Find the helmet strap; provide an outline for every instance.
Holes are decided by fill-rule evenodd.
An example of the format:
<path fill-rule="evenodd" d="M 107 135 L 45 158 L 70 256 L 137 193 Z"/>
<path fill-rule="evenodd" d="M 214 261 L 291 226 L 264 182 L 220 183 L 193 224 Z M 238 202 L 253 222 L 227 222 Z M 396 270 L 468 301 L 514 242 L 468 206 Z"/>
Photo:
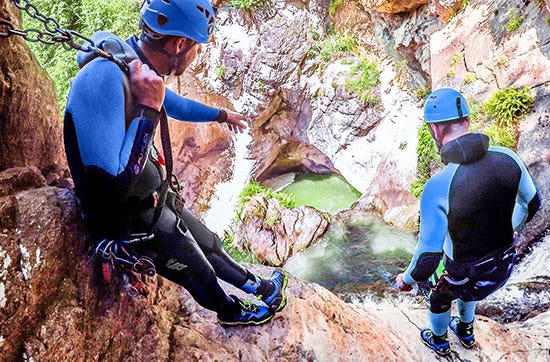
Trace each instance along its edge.
<path fill-rule="evenodd" d="M 166 45 L 174 36 L 158 34 L 151 31 L 141 19 L 140 21 L 140 27 L 142 31 L 140 35 L 140 41 L 154 49 L 156 51 L 164 55 L 168 60 L 170 64 L 170 68 L 173 70 L 177 68 L 181 55 L 188 52 L 196 43 L 192 41 L 188 41 L 186 47 L 177 53 L 173 54 L 168 53 L 165 49 Z"/>
<path fill-rule="evenodd" d="M 435 135 L 431 125 L 429 124 L 428 123 L 428 128 L 433 139 L 437 147 L 438 151 L 439 153 L 443 145 L 438 140 Z"/>
<path fill-rule="evenodd" d="M 462 119 L 463 117 L 463 112 L 461 106 L 461 99 L 462 98 L 458 97 L 456 99 L 456 104 L 458 116 L 459 119 Z"/>

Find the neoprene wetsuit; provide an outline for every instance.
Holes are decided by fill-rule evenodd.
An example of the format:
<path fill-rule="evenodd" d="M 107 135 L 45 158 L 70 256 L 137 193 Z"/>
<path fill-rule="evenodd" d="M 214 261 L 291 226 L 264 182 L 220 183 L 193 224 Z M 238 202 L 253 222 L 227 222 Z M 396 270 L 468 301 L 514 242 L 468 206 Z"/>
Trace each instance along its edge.
<path fill-rule="evenodd" d="M 90 59 L 89 53 L 79 54 L 79 59 L 84 65 L 73 81 L 67 102 L 64 125 L 65 150 L 75 185 L 75 191 L 80 200 L 89 232 L 95 238 L 120 238 L 135 233 L 149 233 L 154 229 L 155 238 L 137 246 L 140 251 L 153 258 L 159 274 L 185 287 L 202 306 L 220 313 L 232 313 L 236 303 L 228 297 L 217 282 L 216 276 L 248 292 L 254 291 L 248 287 L 258 282 L 255 277 L 226 254 L 217 235 L 209 230 L 188 211 L 175 205 L 175 194 L 169 194 L 164 205 L 155 205 L 154 193 L 158 190 L 165 176 L 152 143 L 160 114 L 156 110 L 136 104 L 131 104 L 129 113 L 126 103 L 124 74 L 116 64 L 103 58 Z M 168 115 L 176 119 L 197 122 L 214 120 L 219 111 L 166 90 L 164 106 Z M 138 51 L 135 38 L 129 39 L 126 44 L 111 34 L 103 33 L 98 34 L 107 40 L 94 43 L 118 47 L 128 61 L 137 57 L 133 51 Z M 155 210 L 160 207 L 162 211 L 155 218 Z"/>
<path fill-rule="evenodd" d="M 427 280 L 436 270 L 441 259 L 444 255 L 447 276 L 432 293 L 430 310 L 435 313 L 445 312 L 453 299 L 459 298 L 465 301 L 478 301 L 500 287 L 508 279 L 513 261 L 514 231 L 521 231 L 525 223 L 531 220 L 541 204 L 541 197 L 536 185 L 520 158 L 508 148 L 489 146 L 488 136 L 471 132 L 444 145 L 441 151 L 441 159 L 447 166 L 428 181 L 422 196 L 420 210 L 420 232 L 418 245 L 410 264 L 403 276 L 403 281 L 408 284 Z M 472 267 L 486 260 L 480 267 Z M 449 281 L 451 285 L 440 285 Z"/>

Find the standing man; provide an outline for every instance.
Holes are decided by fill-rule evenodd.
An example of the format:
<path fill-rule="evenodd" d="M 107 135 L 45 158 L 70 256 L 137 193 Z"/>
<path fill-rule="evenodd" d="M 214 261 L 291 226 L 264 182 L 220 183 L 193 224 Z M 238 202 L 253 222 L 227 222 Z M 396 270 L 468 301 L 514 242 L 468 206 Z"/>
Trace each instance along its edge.
<path fill-rule="evenodd" d="M 414 283 L 427 280 L 435 271 L 443 257 L 445 269 L 441 275 L 435 275 L 436 283 L 430 294 L 429 319 L 431 328 L 420 331 L 423 343 L 441 355 L 447 355 L 451 352 L 447 332 L 447 326 L 454 332 L 466 348 L 472 348 L 475 343 L 473 328 L 476 303 L 501 287 L 509 278 L 515 258 L 514 238 L 532 218 L 541 205 L 541 198 L 536 185 L 520 158 L 510 148 L 489 146 L 489 137 L 479 133 L 469 133 L 469 109 L 463 96 L 454 89 L 443 88 L 435 91 L 429 96 L 424 108 L 425 120 L 440 151 L 441 158 L 446 167 L 429 180 L 422 195 L 420 209 L 420 231 L 418 245 L 408 268 L 396 277 L 396 287 L 402 291 L 410 291 Z M 453 300 L 457 300 L 458 317 L 451 317 L 451 305 Z"/>
<path fill-rule="evenodd" d="M 224 325 L 258 325 L 268 321 L 285 306 L 286 273 L 275 269 L 270 279 L 261 279 L 233 260 L 223 249 L 220 239 L 183 207 L 183 200 L 174 192 L 168 157 L 166 157 L 166 171 L 162 166 L 165 162 L 153 145 L 154 134 L 158 124 L 168 115 L 179 120 L 224 122 L 235 132 L 241 132 L 245 128 L 244 117 L 228 111 L 215 109 L 184 98 L 166 89 L 162 77 L 170 74 L 181 75 L 196 56 L 200 43 L 207 43 L 214 28 L 214 10 L 208 0 L 148 0 L 142 5 L 140 22 L 141 34 L 139 38 L 133 37 L 124 42 L 112 34 L 101 32 L 94 39 L 95 45 L 130 63 L 128 75 L 116 63 L 82 51 L 77 58 L 82 68 L 73 81 L 67 104 L 64 125 L 65 148 L 77 195 L 80 199 L 85 219 L 90 235 L 97 240 L 135 240 L 136 236 L 147 235 L 134 247 L 138 252 L 151 258 L 160 275 L 186 288 L 200 305 L 216 312 L 219 322 Z M 243 301 L 234 295 L 228 296 L 218 283 L 217 277 L 257 297 L 265 304 Z"/>

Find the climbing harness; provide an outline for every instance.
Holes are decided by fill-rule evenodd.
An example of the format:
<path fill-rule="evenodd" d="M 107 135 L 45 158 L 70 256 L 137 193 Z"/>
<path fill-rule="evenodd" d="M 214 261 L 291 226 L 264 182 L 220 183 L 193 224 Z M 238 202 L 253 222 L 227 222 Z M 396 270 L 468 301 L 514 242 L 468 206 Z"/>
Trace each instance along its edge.
<path fill-rule="evenodd" d="M 47 45 L 60 44 L 67 50 L 74 49 L 89 53 L 91 52 L 101 57 L 109 60 L 117 64 L 125 73 L 129 72 L 128 64 L 123 60 L 116 57 L 112 54 L 104 51 L 96 46 L 92 40 L 73 30 L 63 29 L 56 19 L 44 15 L 39 12 L 36 6 L 27 0 L 12 0 L 16 7 L 25 12 L 31 17 L 41 22 L 45 28 L 42 30 L 34 28 L 22 29 L 16 29 L 12 23 L 8 20 L 0 17 L 0 38 L 8 38 L 13 35 L 20 36 L 27 41 L 32 42 L 40 42 Z"/>
<path fill-rule="evenodd" d="M 103 278 L 108 283 L 112 283 L 114 275 L 118 276 L 121 282 L 122 287 L 131 298 L 135 298 L 146 293 L 144 281 L 144 277 L 153 277 L 156 273 L 156 269 L 153 260 L 146 256 L 140 255 L 134 250 L 133 246 L 152 239 L 155 234 L 133 234 L 127 239 L 120 239 L 116 240 L 108 239 L 103 239 L 96 244 L 95 254 L 101 261 Z"/>

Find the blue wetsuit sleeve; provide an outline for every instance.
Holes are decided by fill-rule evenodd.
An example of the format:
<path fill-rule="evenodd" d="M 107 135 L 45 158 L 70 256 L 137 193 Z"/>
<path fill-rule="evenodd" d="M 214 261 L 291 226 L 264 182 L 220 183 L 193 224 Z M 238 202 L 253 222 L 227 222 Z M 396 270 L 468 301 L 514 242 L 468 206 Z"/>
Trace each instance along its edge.
<path fill-rule="evenodd" d="M 214 120 L 218 115 L 220 111 L 215 108 L 209 107 L 199 102 L 194 101 L 179 95 L 171 90 L 167 89 L 166 88 L 164 104 L 168 116 L 178 120 L 192 122 L 209 122 Z"/>
<path fill-rule="evenodd" d="M 78 141 L 78 146 L 84 167 L 103 170 L 107 177 L 112 177 L 119 187 L 123 189 L 129 188 L 132 182 L 141 171 L 147 157 L 147 153 L 151 146 L 158 116 L 158 112 L 146 107 L 136 107 L 141 114 L 134 118 L 126 130 L 125 120 L 123 74 L 116 64 L 106 60 L 97 59 L 85 66 L 73 81 L 67 105 L 67 110 L 72 116 Z"/>
<path fill-rule="evenodd" d="M 505 153 L 513 159 L 521 170 L 521 174 L 512 219 L 513 230 L 520 231 L 524 228 L 525 224 L 531 220 L 542 204 L 542 199 L 539 189 L 524 163 L 518 155 L 508 148 L 497 146 L 492 146 L 489 150 Z"/>
<path fill-rule="evenodd" d="M 447 172 L 443 172 L 428 181 L 423 192 L 420 205 L 420 227 L 419 240 L 411 261 L 403 276 L 403 281 L 410 285 L 414 284 L 420 281 L 426 280 L 434 273 L 438 266 L 443 253 L 443 247 L 447 233 L 448 221 L 447 217 L 448 211 L 448 195 L 450 182 L 444 177 Z M 450 171 L 450 169 L 446 169 L 443 171 Z"/>

